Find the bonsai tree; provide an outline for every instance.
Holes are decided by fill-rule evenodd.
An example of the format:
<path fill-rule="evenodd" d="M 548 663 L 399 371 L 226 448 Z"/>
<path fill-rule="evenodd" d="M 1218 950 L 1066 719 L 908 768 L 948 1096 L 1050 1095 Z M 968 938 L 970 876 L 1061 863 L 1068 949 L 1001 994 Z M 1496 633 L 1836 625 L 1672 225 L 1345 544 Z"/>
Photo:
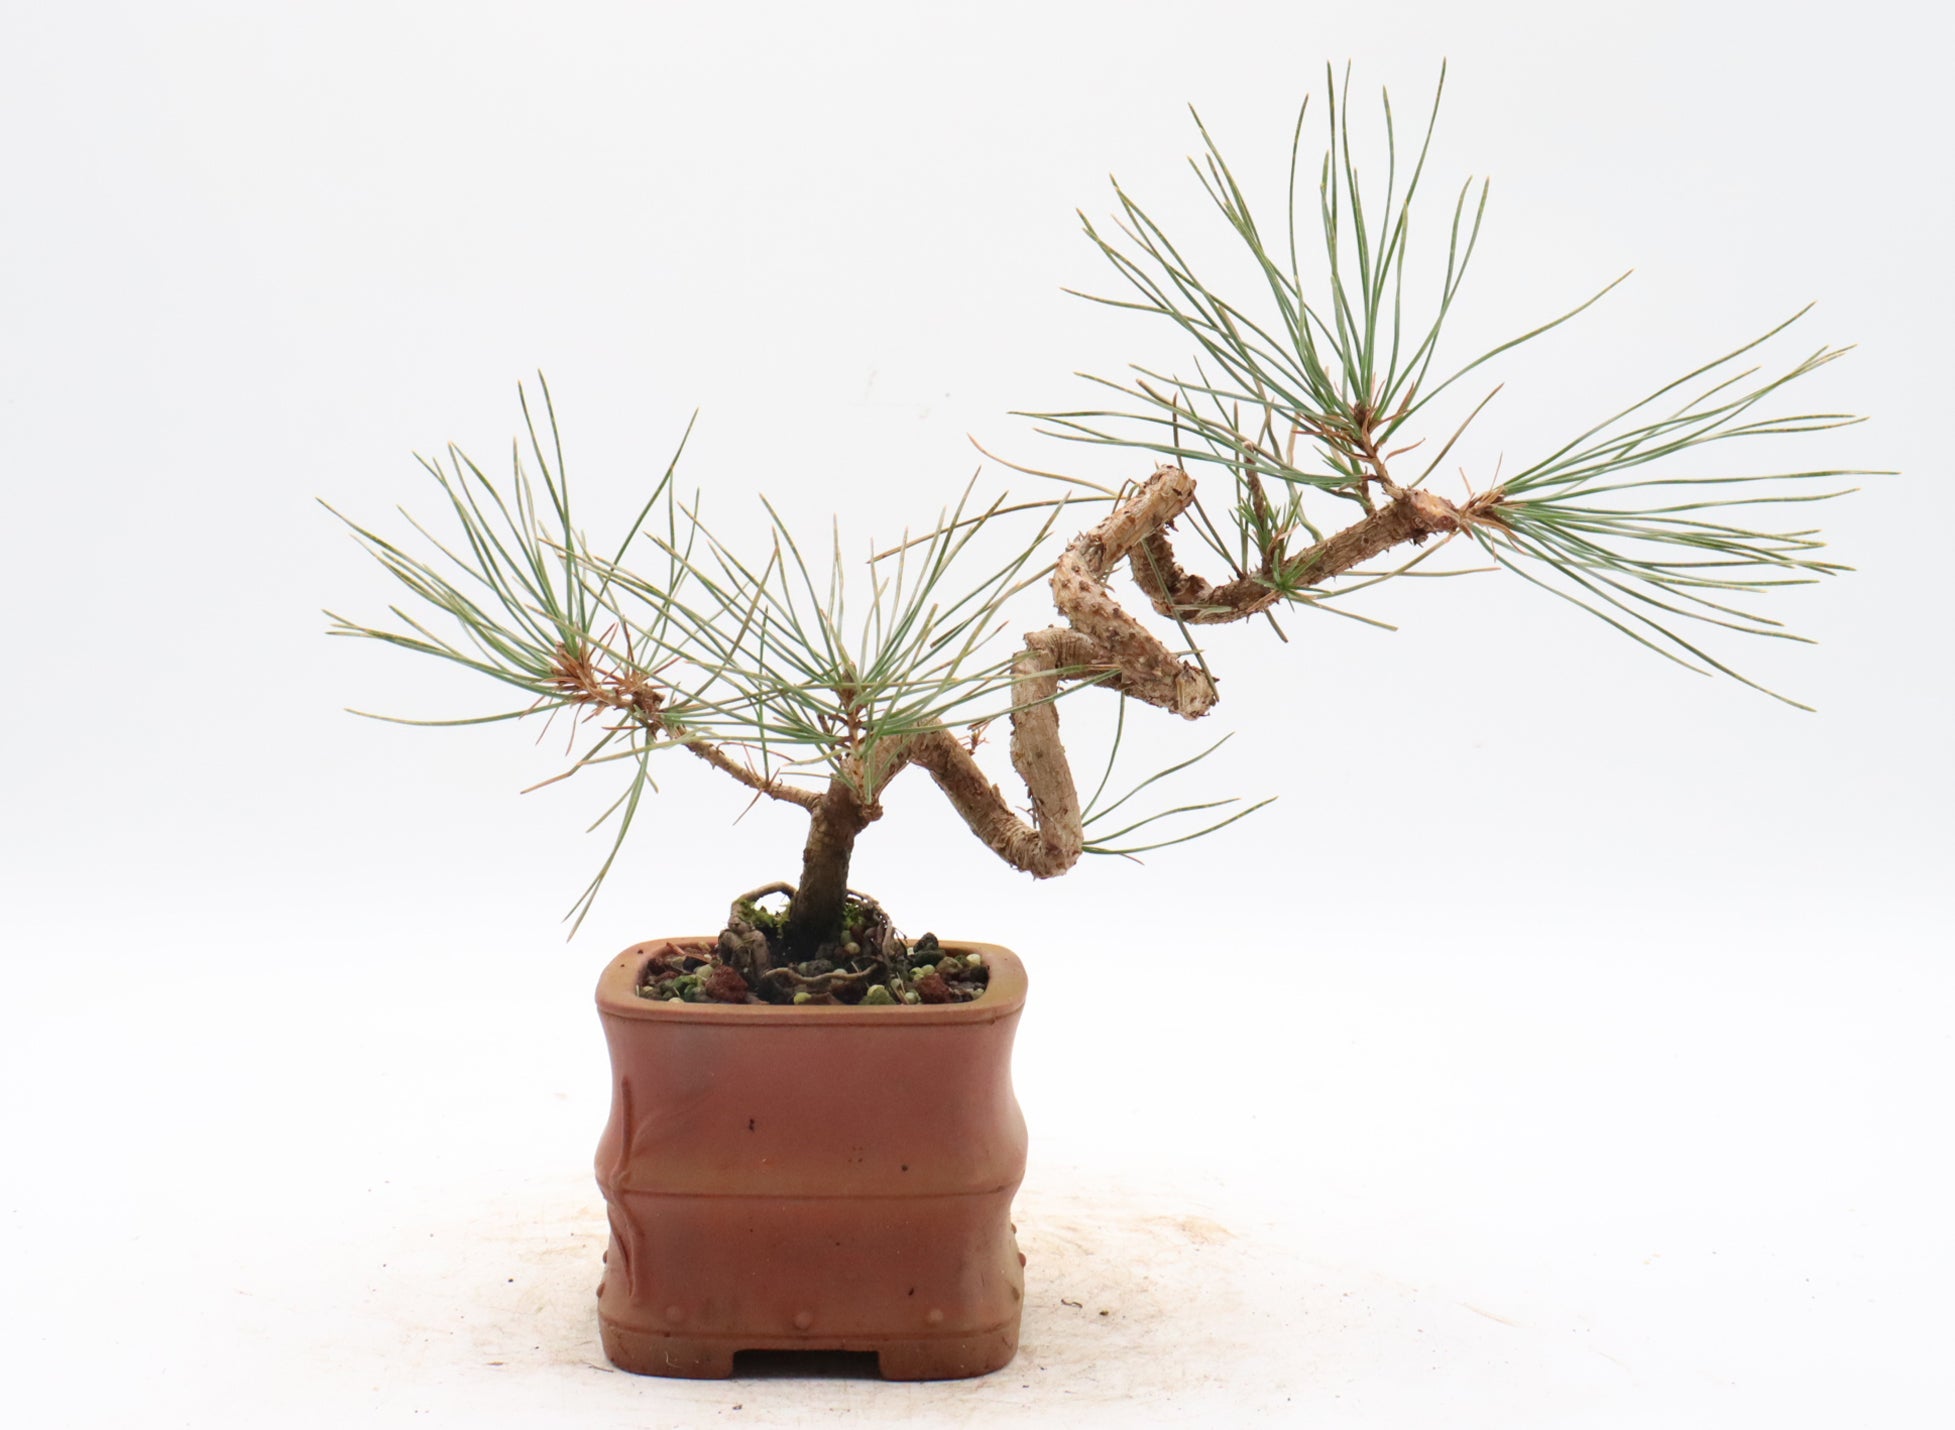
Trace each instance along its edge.
<path fill-rule="evenodd" d="M 457 536 L 444 541 L 416 523 L 420 555 L 350 522 L 359 540 L 410 592 L 392 627 L 333 617 L 332 634 L 370 638 L 469 667 L 518 692 L 514 707 L 450 724 L 561 716 L 590 722 L 592 738 L 566 774 L 615 764 L 625 772 L 610 853 L 572 912 L 588 911 L 663 755 L 676 750 L 713 768 L 748 795 L 800 806 L 810 821 L 798 877 L 737 898 L 716 949 L 676 950 L 647 973 L 648 996 L 744 1001 L 939 1001 L 976 995 L 984 970 L 899 937 L 878 904 L 849 888 L 850 858 L 890 783 L 913 767 L 928 775 L 983 846 L 1037 879 L 1066 873 L 1087 853 L 1138 853 L 1137 830 L 1227 804 L 1206 802 L 1133 819 L 1101 788 L 1086 800 L 1060 735 L 1060 697 L 1095 688 L 1194 721 L 1217 704 L 1218 684 L 1195 640 L 1195 628 L 1315 607 L 1412 570 L 1455 540 L 1686 668 L 1745 680 L 1696 631 L 1799 639 L 1749 605 L 1771 589 L 1834 574 L 1813 531 L 1758 528 L 1747 510 L 1829 497 L 1848 470 L 1730 471 L 1674 460 L 1738 440 L 1812 433 L 1860 419 L 1779 410 L 1781 391 L 1842 354 L 1829 348 L 1769 369 L 1750 358 L 1801 315 L 1660 387 L 1452 500 L 1427 485 L 1491 391 L 1450 431 L 1430 428 L 1435 401 L 1504 352 L 1562 325 L 1621 282 L 1456 367 L 1440 364 L 1441 337 L 1476 247 L 1489 190 L 1468 180 L 1452 202 L 1441 282 L 1422 304 L 1407 289 L 1412 223 L 1444 85 L 1443 71 L 1419 149 L 1402 175 L 1388 96 L 1384 191 L 1361 187 L 1346 119 L 1349 80 L 1327 87 L 1328 145 L 1317 168 L 1314 214 L 1299 204 L 1307 104 L 1290 141 L 1290 190 L 1279 236 L 1267 235 L 1205 127 L 1195 175 L 1248 258 L 1252 292 L 1229 294 L 1199 277 L 1163 228 L 1116 184 L 1115 230 L 1084 229 L 1125 287 L 1095 301 L 1166 319 L 1194 351 L 1185 366 L 1091 380 L 1108 398 L 1096 409 L 1037 415 L 1046 434 L 1146 454 L 1153 470 L 1115 491 L 1070 476 L 1062 498 L 973 506 L 970 488 L 927 535 L 875 552 L 858 574 L 869 594 L 851 614 L 839 535 L 821 577 L 771 505 L 772 538 L 758 556 L 736 554 L 676 492 L 677 455 L 634 520 L 614 542 L 594 546 L 574 520 L 555 412 L 543 387 L 541 426 L 523 397 L 529 451 L 500 486 L 456 448 L 425 467 L 444 494 Z M 1030 809 L 1020 814 L 979 764 L 980 735 L 1000 717 Z M 1059 619 L 1011 636 L 1013 596 L 1046 581 Z M 1054 556 L 1048 549 L 1063 515 L 1104 509 Z M 1313 271 L 1299 263 L 1300 223 L 1320 245 Z M 992 539 L 1018 522 L 1033 526 L 1000 556 Z M 1229 824 L 1242 810 L 1162 840 L 1170 843 Z M 1190 540 L 1216 576 L 1195 574 Z"/>

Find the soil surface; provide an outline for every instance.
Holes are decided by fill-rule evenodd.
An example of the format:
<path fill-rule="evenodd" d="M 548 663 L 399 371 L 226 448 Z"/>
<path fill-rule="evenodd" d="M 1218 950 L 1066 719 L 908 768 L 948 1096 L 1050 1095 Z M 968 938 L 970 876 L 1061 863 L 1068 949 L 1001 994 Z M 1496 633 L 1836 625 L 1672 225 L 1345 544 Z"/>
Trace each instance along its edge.
<path fill-rule="evenodd" d="M 991 972 L 979 954 L 960 955 L 944 950 L 930 932 L 911 943 L 897 932 L 880 906 L 866 896 L 850 893 L 840 934 L 822 945 L 812 957 L 795 959 L 785 945 L 786 909 L 766 902 L 792 893 L 786 885 L 771 885 L 735 900 L 726 926 L 715 941 L 669 942 L 654 953 L 641 971 L 637 994 L 651 1000 L 702 1003 L 806 1005 L 919 1005 L 969 1002 L 983 994 Z"/>

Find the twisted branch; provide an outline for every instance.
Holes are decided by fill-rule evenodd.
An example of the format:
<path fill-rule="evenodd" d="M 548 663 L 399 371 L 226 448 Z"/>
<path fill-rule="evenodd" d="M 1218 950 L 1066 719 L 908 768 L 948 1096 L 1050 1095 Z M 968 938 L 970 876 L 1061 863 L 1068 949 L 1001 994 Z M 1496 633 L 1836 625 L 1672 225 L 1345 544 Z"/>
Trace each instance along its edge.
<path fill-rule="evenodd" d="M 925 768 L 975 834 L 1010 865 L 1039 878 L 1055 877 L 1076 864 L 1084 845 L 1082 809 L 1060 735 L 1056 698 L 1061 680 L 1090 680 L 1192 720 L 1206 714 L 1219 697 L 1212 677 L 1199 665 L 1178 657 L 1108 594 L 1108 576 L 1124 561 L 1157 612 L 1189 623 L 1216 624 L 1253 617 L 1283 599 L 1283 590 L 1325 581 L 1396 545 L 1493 519 L 1494 493 L 1461 508 L 1427 491 L 1392 488 L 1389 503 L 1342 531 L 1289 558 L 1278 553 L 1266 558 L 1262 572 L 1216 586 L 1180 567 L 1165 531 L 1194 502 L 1195 481 L 1179 468 L 1164 465 L 1093 528 L 1075 539 L 1058 561 L 1052 580 L 1055 605 L 1068 624 L 1030 633 L 1014 664 L 1011 756 L 1031 800 L 1030 821 L 1017 814 L 956 735 L 941 727 L 916 738 L 907 759 Z"/>

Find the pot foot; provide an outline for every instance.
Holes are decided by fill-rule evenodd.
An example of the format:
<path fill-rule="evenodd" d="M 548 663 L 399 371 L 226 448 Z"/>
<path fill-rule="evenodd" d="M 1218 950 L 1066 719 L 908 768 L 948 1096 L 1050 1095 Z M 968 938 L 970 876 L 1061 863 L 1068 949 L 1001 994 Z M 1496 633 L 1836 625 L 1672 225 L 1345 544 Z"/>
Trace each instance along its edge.
<path fill-rule="evenodd" d="M 605 1322 L 601 1322 L 602 1346 L 607 1359 L 620 1369 L 639 1374 L 678 1378 L 726 1379 L 733 1374 L 735 1347 L 728 1341 L 636 1331 Z"/>
<path fill-rule="evenodd" d="M 850 1338 L 846 1343 L 825 1345 L 756 1337 L 751 1342 L 733 1336 L 694 1337 L 636 1330 L 601 1321 L 602 1350 L 613 1365 L 631 1373 L 676 1378 L 726 1379 L 734 1375 L 737 1350 L 845 1350 L 874 1352 L 883 1380 L 912 1381 L 959 1379 L 992 1373 L 1008 1364 L 1016 1354 L 1018 1338 L 1016 1324 L 966 1336 L 953 1335 L 889 1341 Z"/>
<path fill-rule="evenodd" d="M 906 1381 L 957 1379 L 987 1374 L 1005 1367 L 1015 1356 L 1018 1339 L 1015 1326 L 967 1337 L 941 1337 L 880 1344 L 876 1348 L 881 1375 L 885 1380 Z"/>

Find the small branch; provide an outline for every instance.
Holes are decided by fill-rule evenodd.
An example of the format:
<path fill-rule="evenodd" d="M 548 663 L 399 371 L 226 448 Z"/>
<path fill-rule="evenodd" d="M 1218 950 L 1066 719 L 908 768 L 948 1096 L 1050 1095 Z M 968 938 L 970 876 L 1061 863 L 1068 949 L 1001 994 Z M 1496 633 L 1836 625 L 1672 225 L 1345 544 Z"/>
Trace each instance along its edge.
<path fill-rule="evenodd" d="M 551 683 L 571 703 L 615 710 L 642 724 L 653 736 L 666 733 L 702 760 L 757 793 L 813 811 L 820 805 L 820 795 L 756 772 L 708 741 L 676 735 L 661 714 L 663 698 L 645 673 L 627 666 L 611 669 L 599 668 L 588 650 L 576 655 L 560 645 L 552 655 Z"/>
<path fill-rule="evenodd" d="M 633 668 L 601 669 L 593 659 L 590 648 L 575 654 L 561 644 L 552 652 L 550 674 L 551 685 L 571 703 L 606 707 L 637 717 L 651 730 L 663 728 L 660 710 L 664 699 L 645 673 Z"/>
<path fill-rule="evenodd" d="M 763 776 L 731 758 L 716 746 L 702 739 L 684 740 L 684 747 L 713 767 L 729 775 L 746 787 L 770 798 L 797 805 L 812 812 L 821 803 L 821 796 L 814 791 L 783 783 L 778 778 Z"/>
<path fill-rule="evenodd" d="M 1281 594 L 1270 582 L 1268 564 L 1260 576 L 1244 575 L 1218 586 L 1182 569 L 1165 534 L 1158 532 L 1149 536 L 1129 561 L 1130 572 L 1158 614 L 1196 624 L 1225 624 L 1264 612 L 1280 602 Z"/>
<path fill-rule="evenodd" d="M 1372 468 L 1371 479 L 1377 482 L 1388 498 L 1396 500 L 1403 495 L 1403 489 L 1392 480 L 1385 463 L 1370 435 L 1372 423 L 1368 409 L 1359 408 L 1360 420 L 1351 442 L 1357 452 Z"/>
<path fill-rule="evenodd" d="M 1465 510 L 1428 491 L 1403 489 L 1386 507 L 1303 551 L 1286 564 L 1282 574 L 1287 583 L 1299 586 L 1315 585 L 1340 574 L 1389 549 L 1407 541 L 1421 541 L 1428 535 L 1449 533 L 1473 525 L 1478 520 L 1494 520 L 1488 511 L 1493 503 L 1477 498 Z"/>

